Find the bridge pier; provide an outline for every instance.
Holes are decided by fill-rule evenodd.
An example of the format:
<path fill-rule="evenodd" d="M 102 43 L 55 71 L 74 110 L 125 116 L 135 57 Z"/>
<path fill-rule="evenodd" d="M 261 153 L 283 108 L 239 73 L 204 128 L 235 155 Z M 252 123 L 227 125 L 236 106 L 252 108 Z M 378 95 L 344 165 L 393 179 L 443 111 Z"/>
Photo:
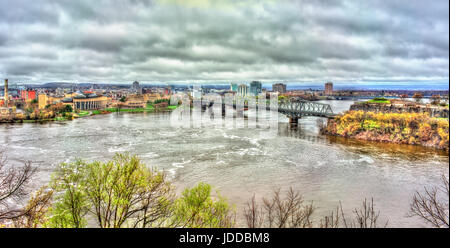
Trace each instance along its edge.
<path fill-rule="evenodd" d="M 300 118 L 296 117 L 289 117 L 289 122 L 290 124 L 294 124 L 294 125 L 298 124 L 298 119 Z"/>

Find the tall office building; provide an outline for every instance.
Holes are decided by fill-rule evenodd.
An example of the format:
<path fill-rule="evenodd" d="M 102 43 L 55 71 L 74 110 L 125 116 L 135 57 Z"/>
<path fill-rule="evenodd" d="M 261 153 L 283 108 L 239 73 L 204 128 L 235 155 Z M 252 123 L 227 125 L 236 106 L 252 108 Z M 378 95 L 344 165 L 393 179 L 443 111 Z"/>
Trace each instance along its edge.
<path fill-rule="evenodd" d="M 333 83 L 331 82 L 327 82 L 325 85 L 325 95 L 332 95 L 333 93 Z"/>
<path fill-rule="evenodd" d="M 257 81 L 254 81 L 250 83 L 250 94 L 254 96 L 255 96 L 259 95 L 262 91 L 262 86 L 261 82 Z"/>
<path fill-rule="evenodd" d="M 272 86 L 272 90 L 275 92 L 284 93 L 286 92 L 286 84 L 278 83 L 277 84 L 273 84 Z"/>
<path fill-rule="evenodd" d="M 230 90 L 234 92 L 237 92 L 238 88 L 238 85 L 236 83 L 232 83 L 230 86 Z"/>

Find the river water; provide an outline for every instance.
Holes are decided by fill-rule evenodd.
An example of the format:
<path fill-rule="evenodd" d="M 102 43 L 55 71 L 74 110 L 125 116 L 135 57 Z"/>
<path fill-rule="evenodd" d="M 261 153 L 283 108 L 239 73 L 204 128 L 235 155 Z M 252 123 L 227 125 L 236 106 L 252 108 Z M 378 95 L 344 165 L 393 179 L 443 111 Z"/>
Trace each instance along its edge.
<path fill-rule="evenodd" d="M 315 202 L 317 216 L 330 213 L 340 202 L 347 213 L 360 206 L 365 197 L 374 199 L 376 209 L 380 210 L 380 221 L 389 220 L 389 227 L 418 227 L 425 226 L 419 219 L 407 217 L 410 202 L 415 191 L 427 186 L 439 185 L 441 174 L 449 175 L 449 157 L 447 153 L 415 146 L 385 144 L 357 141 L 319 135 L 318 118 L 308 117 L 300 119 L 297 129 L 290 127 L 287 118 L 280 114 L 277 131 L 268 135 L 261 135 L 268 131 L 263 127 L 250 127 L 233 128 L 222 126 L 188 128 L 172 126 L 170 113 L 145 113 L 133 114 L 121 113 L 80 118 L 73 121 L 38 124 L 16 124 L 0 125 L 0 150 L 4 150 L 11 164 L 19 165 L 28 159 L 40 168 L 35 180 L 36 187 L 49 181 L 51 172 L 60 163 L 73 161 L 78 157 L 89 161 L 110 159 L 116 152 L 129 152 L 139 155 L 146 164 L 165 170 L 179 191 L 185 187 L 190 187 L 201 181 L 210 183 L 238 209 L 238 224 L 243 224 L 241 211 L 253 194 L 258 198 L 267 197 L 275 188 L 286 190 L 290 187 L 301 192 L 306 200 Z M 322 101 L 331 104 L 335 112 L 347 111 L 352 101 Z"/>

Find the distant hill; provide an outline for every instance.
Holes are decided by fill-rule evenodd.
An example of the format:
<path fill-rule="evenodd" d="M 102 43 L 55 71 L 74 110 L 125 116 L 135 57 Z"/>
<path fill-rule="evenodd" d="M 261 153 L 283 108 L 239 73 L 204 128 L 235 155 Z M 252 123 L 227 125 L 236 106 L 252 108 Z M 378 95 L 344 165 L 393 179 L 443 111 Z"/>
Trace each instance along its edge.
<path fill-rule="evenodd" d="M 49 88 L 63 88 L 80 87 L 89 87 L 93 84 L 89 83 L 79 83 L 81 84 L 76 83 L 60 82 L 50 82 L 38 86 L 36 87 Z"/>

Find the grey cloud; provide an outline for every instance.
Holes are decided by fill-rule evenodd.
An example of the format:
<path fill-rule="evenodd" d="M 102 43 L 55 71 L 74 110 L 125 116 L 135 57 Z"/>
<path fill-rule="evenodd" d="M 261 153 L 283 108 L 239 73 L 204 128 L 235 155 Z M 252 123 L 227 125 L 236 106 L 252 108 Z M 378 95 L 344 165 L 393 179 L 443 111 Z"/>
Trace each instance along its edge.
<path fill-rule="evenodd" d="M 401 77 L 411 80 L 427 78 L 448 80 L 448 57 L 449 52 L 448 25 L 448 3 L 444 1 L 354 1 L 242 1 L 222 0 L 207 6 L 183 5 L 166 1 L 135 0 L 95 1 L 48 0 L 40 1 L 0 1 L 0 76 L 35 82 L 43 82 L 52 80 L 122 82 L 138 79 L 148 82 L 179 81 L 250 80 L 254 79 L 298 81 L 353 80 L 364 78 L 377 78 L 388 81 Z"/>

